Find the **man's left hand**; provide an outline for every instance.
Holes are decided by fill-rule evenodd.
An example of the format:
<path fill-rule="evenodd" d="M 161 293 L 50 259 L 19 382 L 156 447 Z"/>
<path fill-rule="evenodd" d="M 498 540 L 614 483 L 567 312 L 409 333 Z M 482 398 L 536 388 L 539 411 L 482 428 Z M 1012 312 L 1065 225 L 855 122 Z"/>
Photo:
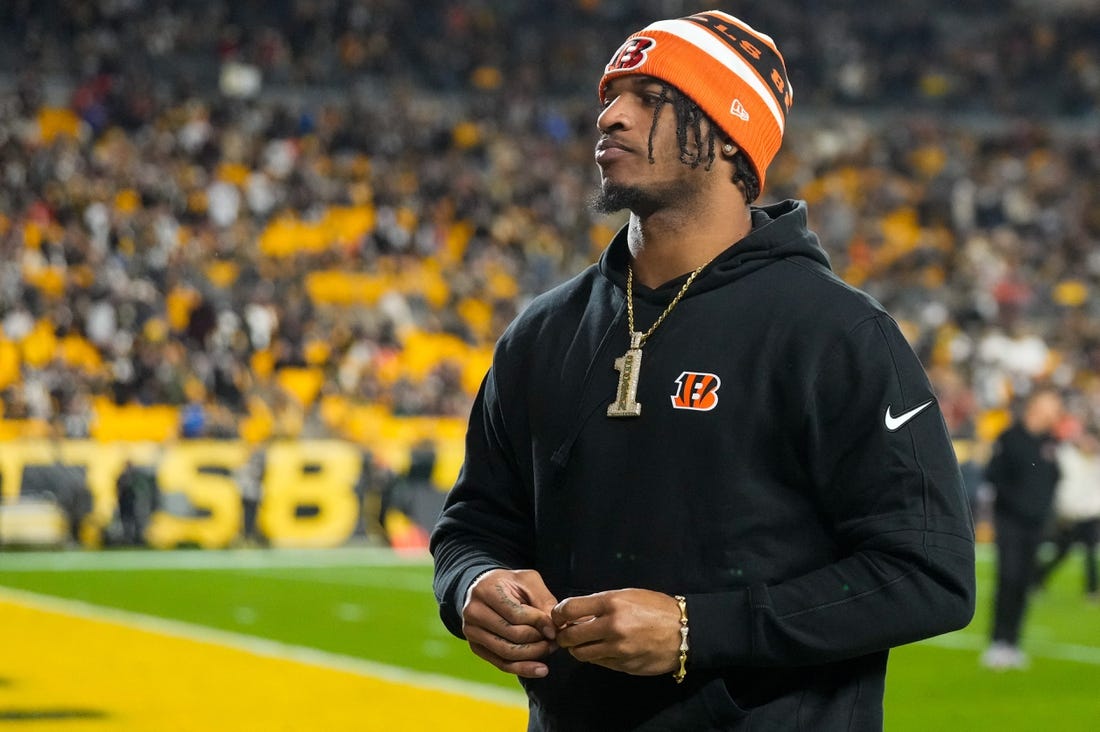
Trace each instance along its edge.
<path fill-rule="evenodd" d="M 621 589 L 565 599 L 552 608 L 551 617 L 558 629 L 557 643 L 579 661 L 591 663 L 634 675 L 655 675 L 674 672 L 678 667 L 680 637 L 680 613 L 677 601 L 669 595 L 643 589 Z"/>

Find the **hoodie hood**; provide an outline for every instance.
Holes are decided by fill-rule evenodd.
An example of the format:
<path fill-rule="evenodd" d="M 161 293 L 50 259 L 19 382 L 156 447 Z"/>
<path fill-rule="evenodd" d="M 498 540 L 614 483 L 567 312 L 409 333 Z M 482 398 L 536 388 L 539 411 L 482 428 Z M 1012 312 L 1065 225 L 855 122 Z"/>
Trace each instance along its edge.
<path fill-rule="evenodd" d="M 804 200 L 787 200 L 771 205 L 751 208 L 752 230 L 742 239 L 733 243 L 706 266 L 693 283 L 685 297 L 689 297 L 727 284 L 780 260 L 795 257 L 808 259 L 831 270 L 828 256 L 819 243 L 817 235 L 808 229 L 808 208 Z M 598 264 L 601 274 L 620 288 L 625 288 L 626 274 L 630 258 L 627 242 L 627 228 L 624 224 L 601 256 Z M 635 295 L 646 299 L 667 300 L 678 291 L 687 274 L 666 283 L 654 290 L 642 287 L 636 289 Z"/>

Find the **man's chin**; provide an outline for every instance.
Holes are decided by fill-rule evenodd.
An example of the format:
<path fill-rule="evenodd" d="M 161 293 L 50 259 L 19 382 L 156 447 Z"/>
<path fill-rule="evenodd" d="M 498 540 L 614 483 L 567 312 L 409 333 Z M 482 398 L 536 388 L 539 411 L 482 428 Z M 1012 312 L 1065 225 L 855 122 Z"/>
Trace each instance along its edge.
<path fill-rule="evenodd" d="M 599 191 L 592 196 L 589 202 L 592 209 L 598 213 L 609 214 L 624 210 L 629 210 L 637 213 L 641 210 L 651 208 L 655 202 L 646 192 L 637 187 L 620 184 L 608 181 L 604 181 Z"/>

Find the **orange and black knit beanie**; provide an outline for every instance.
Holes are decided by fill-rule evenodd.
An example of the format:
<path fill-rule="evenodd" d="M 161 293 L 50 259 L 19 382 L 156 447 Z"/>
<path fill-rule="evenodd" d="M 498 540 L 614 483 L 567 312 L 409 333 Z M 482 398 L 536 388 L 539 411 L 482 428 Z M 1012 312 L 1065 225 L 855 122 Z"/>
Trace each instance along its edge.
<path fill-rule="evenodd" d="M 647 75 L 671 84 L 693 100 L 747 156 L 754 167 L 763 190 L 766 170 L 781 145 L 787 115 L 792 102 L 792 89 L 786 73 L 785 63 L 773 40 L 735 17 L 721 11 L 708 11 L 682 18 L 658 21 L 631 35 L 611 58 L 600 81 L 599 91 L 601 102 L 609 80 L 626 75 Z"/>

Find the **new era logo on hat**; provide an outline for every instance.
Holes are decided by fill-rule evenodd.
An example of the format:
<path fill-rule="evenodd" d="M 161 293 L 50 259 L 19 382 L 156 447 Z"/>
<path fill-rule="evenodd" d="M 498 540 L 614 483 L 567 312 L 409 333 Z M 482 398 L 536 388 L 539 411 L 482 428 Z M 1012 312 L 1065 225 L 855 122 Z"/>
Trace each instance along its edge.
<path fill-rule="evenodd" d="M 615 53 L 606 67 L 598 89 L 602 101 L 607 82 L 617 76 L 636 74 L 652 76 L 673 85 L 697 103 L 713 122 L 743 150 L 756 170 L 763 189 L 766 169 L 781 145 L 787 115 L 793 96 L 782 56 L 769 36 L 756 31 L 739 19 L 721 11 L 709 11 L 682 18 L 655 22 L 630 37 Z"/>

